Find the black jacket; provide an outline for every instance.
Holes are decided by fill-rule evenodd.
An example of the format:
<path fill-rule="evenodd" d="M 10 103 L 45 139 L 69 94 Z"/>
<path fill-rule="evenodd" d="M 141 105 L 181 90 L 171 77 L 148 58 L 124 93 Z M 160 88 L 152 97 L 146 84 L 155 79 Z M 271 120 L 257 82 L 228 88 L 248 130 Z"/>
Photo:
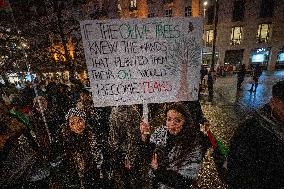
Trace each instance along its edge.
<path fill-rule="evenodd" d="M 266 104 L 265 106 L 248 119 L 239 127 L 231 141 L 230 152 L 228 159 L 228 182 L 231 188 L 271 188 L 275 189 L 284 187 L 284 135 L 284 127 L 271 116 L 271 108 Z"/>
<path fill-rule="evenodd" d="M 101 181 L 100 174 L 103 157 L 101 151 L 101 146 L 98 145 L 96 137 L 92 132 L 90 128 L 87 126 L 84 131 L 81 135 L 76 134 L 70 131 L 66 125 L 62 130 L 62 139 L 61 137 L 62 151 L 61 158 L 57 158 L 62 162 L 56 162 L 57 166 L 53 168 L 53 173 L 52 177 L 53 181 L 64 188 L 72 187 L 79 188 L 82 184 L 86 188 L 99 188 Z"/>

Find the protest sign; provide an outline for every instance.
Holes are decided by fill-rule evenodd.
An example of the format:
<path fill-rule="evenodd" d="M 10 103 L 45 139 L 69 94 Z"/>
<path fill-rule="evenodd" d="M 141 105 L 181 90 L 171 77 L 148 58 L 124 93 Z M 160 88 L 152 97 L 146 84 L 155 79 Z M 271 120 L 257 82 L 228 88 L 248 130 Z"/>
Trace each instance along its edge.
<path fill-rule="evenodd" d="M 202 19 L 198 18 L 151 18 L 153 19 L 109 20 L 85 20 L 80 23 L 83 42 L 88 71 L 94 103 L 96 107 L 138 104 L 170 102 L 180 101 L 197 100 L 198 96 L 199 79 L 199 74 L 201 62 L 202 24 Z"/>

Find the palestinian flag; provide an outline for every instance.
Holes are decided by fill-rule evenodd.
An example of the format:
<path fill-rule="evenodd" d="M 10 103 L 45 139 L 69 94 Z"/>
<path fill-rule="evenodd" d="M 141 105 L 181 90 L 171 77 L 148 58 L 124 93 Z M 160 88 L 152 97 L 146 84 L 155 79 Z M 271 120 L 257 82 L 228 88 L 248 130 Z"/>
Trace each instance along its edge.
<path fill-rule="evenodd" d="M 4 12 L 8 13 L 12 12 L 12 9 L 10 5 L 9 0 L 0 0 L 0 13 Z"/>
<path fill-rule="evenodd" d="M 218 150 L 221 155 L 222 153 L 222 155 L 225 159 L 228 155 L 229 154 L 229 150 L 227 146 L 219 139 L 208 129 L 206 132 L 207 132 L 207 135 L 210 142 L 214 150 Z"/>

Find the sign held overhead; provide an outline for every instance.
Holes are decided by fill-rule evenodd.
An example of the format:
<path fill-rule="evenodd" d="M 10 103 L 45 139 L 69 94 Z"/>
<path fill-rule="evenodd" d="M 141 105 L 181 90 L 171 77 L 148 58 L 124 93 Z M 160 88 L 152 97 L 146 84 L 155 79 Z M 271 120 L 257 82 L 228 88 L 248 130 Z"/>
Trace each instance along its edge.
<path fill-rule="evenodd" d="M 154 18 L 141 20 L 136 19 L 126 20 L 87 20 L 80 23 L 83 42 L 88 71 L 94 103 L 96 107 L 138 104 L 197 100 L 198 96 L 199 80 L 199 73 L 201 62 L 202 32 L 202 18 Z"/>

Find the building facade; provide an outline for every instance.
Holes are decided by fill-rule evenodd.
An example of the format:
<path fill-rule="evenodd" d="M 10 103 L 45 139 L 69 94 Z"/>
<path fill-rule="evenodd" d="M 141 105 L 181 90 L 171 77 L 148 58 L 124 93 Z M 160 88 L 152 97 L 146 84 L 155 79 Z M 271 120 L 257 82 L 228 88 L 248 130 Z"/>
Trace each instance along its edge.
<path fill-rule="evenodd" d="M 218 60 L 217 65 L 223 66 L 229 64 L 236 66 L 240 64 L 245 64 L 248 68 L 256 64 L 261 64 L 266 70 L 284 69 L 284 2 L 275 0 L 219 0 L 218 18 L 217 27 L 216 52 Z M 214 25 L 214 6 L 212 1 L 208 1 L 207 6 L 202 5 L 205 12 L 204 39 L 204 47 L 203 60 L 205 64 L 210 64 L 212 54 L 212 50 Z"/>
<path fill-rule="evenodd" d="M 201 11 L 201 0 L 94 0 L 90 0 L 85 4 L 85 8 L 83 8 L 83 15 L 88 15 L 93 18 L 100 18 L 102 19 L 113 18 L 121 19 L 134 18 L 163 17 L 172 17 L 176 16 L 180 17 L 185 16 L 201 16 L 202 12 Z"/>
<path fill-rule="evenodd" d="M 261 64 L 267 70 L 283 69 L 284 65 L 284 5 L 283 1 L 271 0 L 219 0 L 217 13 L 218 17 L 217 27 L 215 67 L 231 64 L 236 67 L 241 64 L 246 64 L 247 67 L 257 64 Z M 97 0 L 93 1 L 88 1 L 84 15 L 88 14 L 91 18 L 102 19 L 115 18 L 119 19 L 136 18 L 163 17 L 188 17 L 186 16 L 200 17 L 204 16 L 204 37 L 203 60 L 203 64 L 211 65 L 212 55 L 212 51 L 214 31 L 214 4 L 215 0 L 111 0 Z"/>

